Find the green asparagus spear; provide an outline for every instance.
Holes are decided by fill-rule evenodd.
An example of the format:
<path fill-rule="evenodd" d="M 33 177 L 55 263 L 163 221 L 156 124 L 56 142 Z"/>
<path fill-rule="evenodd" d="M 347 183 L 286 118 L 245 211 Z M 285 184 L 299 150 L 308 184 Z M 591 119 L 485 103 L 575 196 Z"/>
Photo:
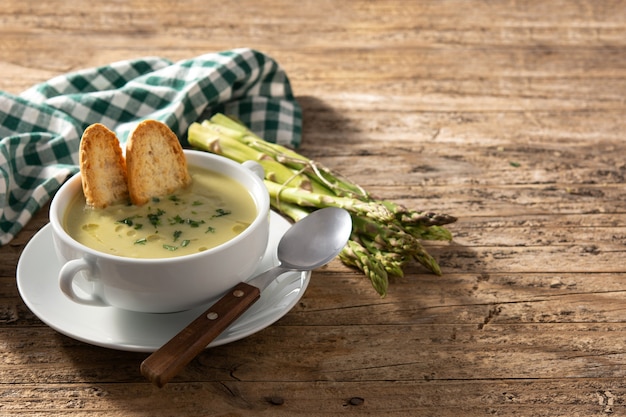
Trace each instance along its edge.
<path fill-rule="evenodd" d="M 314 207 L 318 208 L 331 207 L 337 207 L 342 208 L 356 215 L 370 217 L 381 222 L 388 222 L 393 220 L 395 216 L 383 206 L 346 197 L 324 195 L 297 188 L 282 185 L 266 179 L 265 184 L 272 199 L 282 200 L 306 207 Z"/>
<path fill-rule="evenodd" d="M 309 159 L 288 148 L 278 144 L 268 142 L 260 138 L 242 124 L 222 114 L 218 113 L 212 116 L 210 120 L 203 121 L 202 125 L 219 131 L 223 134 L 237 140 L 251 148 L 256 150 L 297 172 L 307 172 L 312 180 L 334 191 L 336 195 L 361 199 L 365 201 L 370 199 L 368 193 L 360 186 L 333 172 L 318 162 Z"/>
<path fill-rule="evenodd" d="M 292 170 L 263 153 L 251 148 L 241 145 L 241 143 L 229 135 L 224 135 L 222 132 L 198 123 L 192 123 L 188 130 L 188 140 L 191 145 L 226 157 L 241 163 L 247 160 L 254 160 L 263 166 L 266 178 L 275 182 L 291 186 L 308 190 L 312 190 L 311 182 L 309 178 Z"/>
<path fill-rule="evenodd" d="M 369 252 L 355 240 L 349 240 L 347 244 L 339 255 L 340 258 L 345 264 L 356 267 L 362 271 L 370 280 L 372 285 L 379 295 L 384 297 L 387 292 L 389 282 L 387 273 L 385 269 L 375 257 L 370 256 Z"/>

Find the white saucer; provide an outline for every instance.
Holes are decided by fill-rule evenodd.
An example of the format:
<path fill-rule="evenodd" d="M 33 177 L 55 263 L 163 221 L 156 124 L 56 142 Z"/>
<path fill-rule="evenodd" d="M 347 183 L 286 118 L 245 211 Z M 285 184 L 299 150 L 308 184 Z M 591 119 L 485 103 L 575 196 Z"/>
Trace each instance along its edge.
<path fill-rule="evenodd" d="M 192 310 L 169 314 L 153 314 L 132 312 L 111 307 L 96 307 L 77 304 L 67 298 L 60 290 L 57 277 L 60 267 L 53 246 L 51 225 L 47 224 L 33 237 L 24 249 L 17 266 L 17 283 L 20 294 L 28 308 L 47 325 L 65 335 L 87 343 L 108 348 L 128 351 L 149 352 L 155 351 L 210 306 L 215 300 Z M 292 271 L 284 274 L 263 291 L 259 300 L 224 332 L 208 346 L 218 346 L 244 338 L 269 326 L 285 315 L 302 298 L 310 279 L 311 272 Z M 269 245 L 257 272 L 261 272 L 278 263 L 275 253 L 280 238 L 290 228 L 290 223 L 275 212 L 271 212 Z"/>

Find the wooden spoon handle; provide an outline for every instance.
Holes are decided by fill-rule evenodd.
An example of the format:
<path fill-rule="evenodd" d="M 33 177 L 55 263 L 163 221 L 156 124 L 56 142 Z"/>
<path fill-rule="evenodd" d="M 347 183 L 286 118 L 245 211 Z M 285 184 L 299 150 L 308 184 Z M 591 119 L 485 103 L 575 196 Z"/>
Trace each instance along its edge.
<path fill-rule="evenodd" d="M 142 374 L 149 380 L 159 387 L 162 387 L 181 370 L 254 303 L 260 296 L 260 288 L 244 283 L 239 283 L 201 315 L 160 348 L 143 361 L 140 368 Z"/>

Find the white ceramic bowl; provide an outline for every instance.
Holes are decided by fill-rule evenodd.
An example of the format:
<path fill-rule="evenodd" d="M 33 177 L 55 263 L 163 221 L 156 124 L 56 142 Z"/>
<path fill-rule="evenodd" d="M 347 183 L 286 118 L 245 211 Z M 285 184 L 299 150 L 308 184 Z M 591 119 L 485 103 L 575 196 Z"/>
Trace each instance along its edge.
<path fill-rule="evenodd" d="M 187 310 L 221 295 L 233 286 L 249 277 L 258 265 L 266 249 L 269 235 L 269 197 L 262 180 L 263 172 L 261 166 L 251 161 L 240 164 L 226 158 L 205 152 L 185 150 L 188 164 L 206 168 L 226 175 L 241 183 L 251 194 L 257 207 L 257 216 L 249 227 L 229 241 L 209 250 L 179 257 L 158 259 L 138 259 L 107 254 L 90 248 L 74 240 L 63 228 L 63 216 L 73 196 L 82 191 L 80 174 L 73 176 L 58 190 L 51 203 L 50 216 L 56 253 L 63 266 L 59 274 L 59 284 L 62 290 L 69 298 L 78 303 L 99 306 L 110 306 L 138 312 L 165 313 Z"/>

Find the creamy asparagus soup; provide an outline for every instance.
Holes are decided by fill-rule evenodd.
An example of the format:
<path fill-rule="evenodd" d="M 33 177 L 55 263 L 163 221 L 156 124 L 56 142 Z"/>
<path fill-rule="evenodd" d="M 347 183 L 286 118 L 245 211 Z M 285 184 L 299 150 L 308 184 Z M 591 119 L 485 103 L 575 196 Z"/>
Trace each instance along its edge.
<path fill-rule="evenodd" d="M 255 203 L 249 191 L 242 185 L 233 179 L 218 173 L 190 165 L 189 170 L 192 177 L 192 185 L 172 195 L 156 198 L 142 206 L 126 204 L 113 205 L 103 209 L 97 209 L 86 207 L 84 195 L 80 193 L 70 204 L 65 214 L 64 227 L 73 238 L 85 245 L 97 250 L 115 255 L 138 258 L 162 258 L 180 256 L 204 251 L 232 239 L 246 229 L 253 222 L 257 212 Z"/>

